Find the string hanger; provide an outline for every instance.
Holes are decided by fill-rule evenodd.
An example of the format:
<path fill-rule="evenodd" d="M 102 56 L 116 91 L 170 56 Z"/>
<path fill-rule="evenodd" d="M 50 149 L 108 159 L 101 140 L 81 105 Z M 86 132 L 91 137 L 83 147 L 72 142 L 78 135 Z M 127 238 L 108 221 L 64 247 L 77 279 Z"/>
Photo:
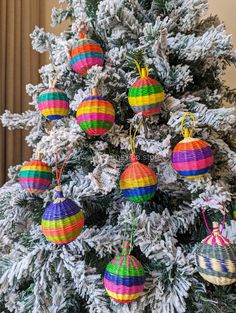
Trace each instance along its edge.
<path fill-rule="evenodd" d="M 55 160 L 56 173 L 57 187 L 55 188 L 59 197 L 64 197 L 62 196 L 61 187 L 61 177 L 63 173 L 63 171 L 69 159 L 76 144 L 76 142 L 75 141 L 69 150 L 65 160 L 64 161 L 60 169 L 59 170 L 58 153 L 58 145 L 56 148 L 56 162 Z"/>
<path fill-rule="evenodd" d="M 134 132 L 134 134 L 132 137 L 132 124 L 130 124 L 130 130 L 129 132 L 130 136 L 130 140 L 131 156 L 131 162 L 137 162 L 137 159 L 135 153 L 135 141 L 138 130 L 139 130 L 143 123 L 143 119 L 142 117 L 137 126 L 137 127 Z"/>
<path fill-rule="evenodd" d="M 217 222 L 213 222 L 213 231 L 211 231 L 209 225 L 208 225 L 205 213 L 205 210 L 202 206 L 202 213 L 205 226 L 210 235 L 222 234 L 222 232 L 225 226 L 226 218 L 226 211 L 224 207 L 223 215 L 223 219 L 221 224 L 222 226 L 220 231 L 219 228 L 219 224 Z"/>
<path fill-rule="evenodd" d="M 55 65 L 54 67 L 54 70 L 55 74 L 54 75 L 54 79 L 53 80 L 49 79 L 49 88 L 55 88 L 58 77 L 58 69 Z"/>
<path fill-rule="evenodd" d="M 80 24 L 79 28 L 78 26 L 79 38 L 82 39 L 86 38 L 87 28 L 86 24 L 83 20 Z"/>
<path fill-rule="evenodd" d="M 184 138 L 192 137 L 194 126 L 195 128 L 195 116 L 190 112 L 186 112 L 183 116 L 182 120 L 181 121 L 180 129 L 182 134 Z M 184 126 L 185 120 L 189 115 L 192 120 L 192 127 L 190 128 Z"/>
<path fill-rule="evenodd" d="M 130 255 L 133 248 L 133 238 L 135 229 L 137 222 L 137 218 L 134 216 L 133 216 L 131 225 L 130 236 L 129 240 L 126 239 L 127 235 L 127 223 L 125 224 L 124 237 L 122 245 L 122 255 Z"/>
<path fill-rule="evenodd" d="M 149 75 L 149 70 L 148 66 L 142 67 L 140 66 L 139 62 L 135 59 L 134 58 L 134 62 L 136 66 L 138 71 L 141 78 L 147 78 Z"/>

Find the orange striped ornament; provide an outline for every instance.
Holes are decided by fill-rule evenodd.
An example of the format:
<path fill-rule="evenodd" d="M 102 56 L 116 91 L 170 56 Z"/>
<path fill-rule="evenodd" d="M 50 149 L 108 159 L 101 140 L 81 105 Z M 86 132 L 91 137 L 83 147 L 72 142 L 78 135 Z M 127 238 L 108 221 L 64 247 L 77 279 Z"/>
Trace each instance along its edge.
<path fill-rule="evenodd" d="M 121 175 L 120 180 L 120 188 L 122 193 L 124 197 L 133 202 L 140 203 L 149 200 L 154 197 L 157 189 L 157 177 L 153 170 L 147 166 L 139 162 L 136 157 L 134 153 L 131 156 L 131 163 Z"/>

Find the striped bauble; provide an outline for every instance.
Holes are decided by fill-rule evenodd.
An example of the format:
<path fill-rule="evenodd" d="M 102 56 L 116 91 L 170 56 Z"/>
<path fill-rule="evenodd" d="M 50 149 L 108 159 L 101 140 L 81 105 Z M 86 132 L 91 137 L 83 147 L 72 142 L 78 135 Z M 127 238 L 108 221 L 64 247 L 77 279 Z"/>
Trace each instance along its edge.
<path fill-rule="evenodd" d="M 115 112 L 113 107 L 111 103 L 104 98 L 98 95 L 97 89 L 93 89 L 92 95 L 84 99 L 79 105 L 76 116 L 77 117 L 77 121 L 81 129 L 91 136 L 100 136 L 106 134 L 110 130 L 114 123 L 115 119 Z"/>
<path fill-rule="evenodd" d="M 81 38 L 78 42 L 76 46 L 70 51 L 71 61 L 70 61 L 73 71 L 81 75 L 85 75 L 90 68 L 95 65 L 103 66 L 104 62 L 104 54 L 102 49 L 100 45 L 93 40 L 88 38 Z"/>
<path fill-rule="evenodd" d="M 63 197 L 62 191 L 57 191 L 57 199 L 46 208 L 42 216 L 42 221 L 41 223 L 42 231 L 46 238 L 51 242 L 57 244 L 67 244 L 71 242 L 77 238 L 81 232 L 83 228 L 84 224 L 84 215 L 82 210 L 78 206 L 75 202 L 70 199 Z"/>
<path fill-rule="evenodd" d="M 131 163 L 120 176 L 120 188 L 122 193 L 124 197 L 133 202 L 140 203 L 149 200 L 154 197 L 157 189 L 157 177 L 153 170 L 149 167 L 139 162 L 133 153 L 131 156 Z"/>
<path fill-rule="evenodd" d="M 125 241 L 122 253 L 118 256 L 113 259 L 107 266 L 105 271 L 104 280 L 104 284 L 106 291 L 111 298 L 117 302 L 122 303 L 126 303 L 134 301 L 142 295 L 144 288 L 145 277 L 144 276 L 144 270 L 140 262 L 133 256 L 129 254 L 129 243 Z"/>
<path fill-rule="evenodd" d="M 219 230 L 218 223 L 214 222 L 212 234 L 205 238 L 198 246 L 196 252 L 196 261 L 197 269 L 199 273 L 204 279 L 213 284 L 218 285 L 228 285 L 232 284 L 236 282 L 236 246 L 230 242 L 227 238 L 223 237 Z"/>
<path fill-rule="evenodd" d="M 197 138 L 187 137 L 181 141 L 177 144 L 173 150 L 172 159 L 172 165 L 175 170 L 181 175 L 185 177 L 190 179 L 199 178 L 206 174 L 212 168 L 214 160 L 213 153 L 209 144 L 202 140 Z"/>
<path fill-rule="evenodd" d="M 39 96 L 38 101 L 38 108 L 41 112 L 43 116 L 50 120 L 57 120 L 62 118 L 66 116 L 68 112 L 69 108 L 69 101 L 64 91 L 57 88 L 49 88 L 41 93 Z"/>
<path fill-rule="evenodd" d="M 31 160 L 23 165 L 20 170 L 19 175 L 19 182 L 22 188 L 32 193 L 38 193 L 43 192 L 48 189 L 52 181 L 52 173 L 51 169 L 46 163 L 41 160 Z"/>
<path fill-rule="evenodd" d="M 143 112 L 141 114 L 146 116 L 153 115 L 159 112 L 161 108 L 161 104 L 164 100 L 165 96 L 164 90 L 161 84 L 156 80 L 149 77 L 147 71 L 144 67 L 142 70 L 141 78 L 134 83 L 129 90 L 128 95 L 128 101 L 131 107 L 135 113 Z"/>

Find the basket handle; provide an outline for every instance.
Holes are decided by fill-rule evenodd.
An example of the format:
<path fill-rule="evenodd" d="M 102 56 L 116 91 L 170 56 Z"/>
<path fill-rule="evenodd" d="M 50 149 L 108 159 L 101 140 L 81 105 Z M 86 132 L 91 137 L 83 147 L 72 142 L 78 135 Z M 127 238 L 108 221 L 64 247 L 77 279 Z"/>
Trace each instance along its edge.
<path fill-rule="evenodd" d="M 202 213 L 205 226 L 208 232 L 212 235 L 213 235 L 213 233 L 209 227 L 208 223 L 207 222 L 205 212 L 205 210 L 202 206 Z M 223 215 L 222 226 L 220 231 L 219 229 L 220 233 L 221 234 L 225 226 L 226 218 L 226 211 L 224 207 Z"/>

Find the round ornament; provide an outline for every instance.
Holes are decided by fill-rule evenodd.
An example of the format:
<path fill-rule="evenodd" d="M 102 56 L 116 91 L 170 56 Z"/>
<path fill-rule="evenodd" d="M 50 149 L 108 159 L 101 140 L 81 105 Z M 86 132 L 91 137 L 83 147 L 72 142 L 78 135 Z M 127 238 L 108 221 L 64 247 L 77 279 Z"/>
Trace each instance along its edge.
<path fill-rule="evenodd" d="M 52 182 L 52 173 L 51 169 L 46 163 L 39 159 L 35 159 L 28 162 L 21 167 L 19 174 L 19 182 L 22 188 L 32 193 L 39 193 L 43 192 L 48 189 L 48 188 Z"/>
<path fill-rule="evenodd" d="M 223 237 L 220 230 L 219 231 L 218 223 L 214 222 L 213 225 L 213 229 L 212 233 L 201 242 L 198 246 L 196 252 L 196 263 L 199 274 L 206 280 L 211 283 L 217 285 L 228 285 L 232 284 L 236 282 L 236 246 L 230 242 L 227 238 Z"/>
<path fill-rule="evenodd" d="M 111 103 L 104 98 L 98 95 L 97 89 L 96 91 L 95 87 L 92 91 L 92 95 L 84 99 L 79 105 L 76 116 L 77 117 L 77 121 L 82 130 L 88 134 L 92 136 L 100 136 L 106 134 L 110 130 L 114 123 L 115 119 L 115 111 Z"/>
<path fill-rule="evenodd" d="M 142 115 L 146 116 L 153 115 L 160 112 L 161 108 L 161 103 L 165 100 L 165 95 L 164 90 L 162 86 L 157 80 L 153 79 L 148 76 L 148 69 L 143 67 L 140 71 L 141 78 L 134 83 L 129 90 L 128 95 L 128 101 L 131 107 L 135 113 L 142 112 Z"/>
<path fill-rule="evenodd" d="M 67 244 L 71 242 L 77 238 L 81 232 L 83 228 L 84 224 L 84 215 L 82 210 L 78 206 L 75 202 L 70 199 L 64 198 L 62 192 L 57 188 L 57 199 L 46 208 L 42 216 L 42 221 L 41 223 L 42 231 L 46 238 L 51 242 L 57 244 Z"/>
<path fill-rule="evenodd" d="M 144 270 L 140 262 L 133 256 L 129 254 L 129 242 L 125 242 L 123 248 L 122 253 L 114 258 L 107 266 L 105 271 L 104 280 L 104 284 L 106 291 L 111 298 L 117 302 L 124 303 L 132 302 L 141 296 L 144 289 L 144 285 L 145 279 L 144 274 Z"/>
<path fill-rule="evenodd" d="M 122 174 L 120 178 L 120 188 L 122 193 L 124 197 L 133 202 L 140 203 L 149 200 L 154 197 L 157 189 L 157 177 L 153 170 L 147 166 L 139 162 L 136 157 L 134 153 L 131 156 L 131 163 L 125 170 Z"/>
<path fill-rule="evenodd" d="M 192 138 L 192 129 L 191 131 L 187 128 L 183 129 L 183 123 L 187 115 L 190 115 L 194 121 L 194 117 L 191 113 L 187 112 L 184 116 L 182 121 L 181 128 L 184 137 L 185 138 L 181 141 L 174 147 L 171 160 L 173 168 L 181 175 L 189 179 L 199 178 L 205 175 L 212 168 L 214 161 L 213 153 L 211 148 L 209 144 L 202 140 L 197 138 Z"/>
<path fill-rule="evenodd" d="M 91 39 L 86 37 L 86 27 L 84 24 L 84 29 L 80 34 L 80 38 L 76 46 L 72 49 L 70 53 L 71 59 L 71 61 L 70 61 L 73 71 L 81 75 L 86 75 L 88 70 L 94 65 L 103 66 L 104 62 L 104 53 L 101 47 L 98 43 Z"/>
<path fill-rule="evenodd" d="M 233 217 L 235 221 L 236 219 L 236 197 L 234 197 L 233 200 L 232 208 L 233 212 Z"/>
<path fill-rule="evenodd" d="M 38 108 L 41 112 L 43 116 L 50 120 L 58 120 L 64 117 L 68 114 L 69 106 L 69 101 L 64 91 L 57 88 L 49 88 L 41 93 L 39 96 L 38 101 Z"/>

